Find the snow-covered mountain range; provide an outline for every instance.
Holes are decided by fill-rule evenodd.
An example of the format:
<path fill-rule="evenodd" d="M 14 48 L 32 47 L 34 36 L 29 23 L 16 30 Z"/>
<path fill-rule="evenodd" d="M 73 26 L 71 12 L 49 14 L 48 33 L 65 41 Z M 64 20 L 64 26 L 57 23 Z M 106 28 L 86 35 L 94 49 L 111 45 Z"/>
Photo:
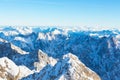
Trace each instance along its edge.
<path fill-rule="evenodd" d="M 0 27 L 0 80 L 20 80 L 18 79 L 25 80 L 119 80 L 120 78 L 120 31 L 116 29 L 93 29 L 73 28 L 69 28 L 39 27 Z"/>

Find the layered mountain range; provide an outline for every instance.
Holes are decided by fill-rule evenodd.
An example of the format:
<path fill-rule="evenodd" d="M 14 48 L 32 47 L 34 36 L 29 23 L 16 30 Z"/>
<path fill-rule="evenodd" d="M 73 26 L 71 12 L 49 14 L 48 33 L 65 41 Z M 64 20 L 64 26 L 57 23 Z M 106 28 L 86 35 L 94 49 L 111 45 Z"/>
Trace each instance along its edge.
<path fill-rule="evenodd" d="M 71 28 L 65 28 L 43 27 L 14 27 L 8 26 L 10 27 L 0 27 L 0 80 L 119 80 L 120 78 L 120 31 L 116 29 L 108 29 L 104 30 L 104 29 L 95 30 L 91 29 Z"/>

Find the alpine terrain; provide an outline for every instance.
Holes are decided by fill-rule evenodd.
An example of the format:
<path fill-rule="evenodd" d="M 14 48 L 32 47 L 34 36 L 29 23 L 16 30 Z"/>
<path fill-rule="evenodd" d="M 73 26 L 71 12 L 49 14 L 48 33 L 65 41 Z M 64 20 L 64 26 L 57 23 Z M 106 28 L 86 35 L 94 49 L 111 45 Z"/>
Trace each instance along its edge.
<path fill-rule="evenodd" d="M 78 27 L 74 28 L 68 27 L 69 28 L 61 27 L 63 28 L 47 27 L 15 27 L 8 26 L 4 27 L 0 27 L 0 80 L 120 80 L 120 30 L 116 29 L 98 29 L 82 28 Z"/>

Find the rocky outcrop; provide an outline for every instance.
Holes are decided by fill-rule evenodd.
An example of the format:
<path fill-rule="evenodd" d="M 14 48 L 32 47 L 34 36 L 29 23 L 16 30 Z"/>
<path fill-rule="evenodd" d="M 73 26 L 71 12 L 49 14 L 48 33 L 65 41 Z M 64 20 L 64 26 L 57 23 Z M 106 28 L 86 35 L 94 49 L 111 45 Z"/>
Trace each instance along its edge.
<path fill-rule="evenodd" d="M 4 55 L 6 56 L 10 54 L 16 53 L 24 55 L 25 54 L 29 54 L 29 52 L 27 52 L 21 49 L 20 47 L 16 46 L 13 44 L 9 42 L 8 41 L 1 38 L 0 39 L 0 56 L 3 57 L 1 55 L 5 56 Z M 7 50 L 6 51 L 6 49 L 7 49 Z"/>
<path fill-rule="evenodd" d="M 2 57 L 4 58 L 0 58 L 0 80 L 18 80 L 29 75 L 33 73 L 33 71 L 29 70 L 27 67 L 23 66 L 18 66 L 12 61 L 6 57 Z"/>
<path fill-rule="evenodd" d="M 38 52 L 38 56 L 39 62 L 35 62 L 34 65 L 36 67 L 36 71 L 39 71 L 47 65 L 50 64 L 52 66 L 54 66 L 56 64 L 57 60 L 53 58 L 48 56 L 47 54 L 40 50 Z"/>
<path fill-rule="evenodd" d="M 101 80 L 99 76 L 94 72 L 87 67 L 80 61 L 79 60 L 76 56 L 70 53 L 66 55 L 64 55 L 63 59 L 59 60 L 54 66 L 50 66 L 50 64 L 46 65 L 47 66 L 43 68 L 39 73 L 35 73 L 25 78 L 22 79 L 24 80 L 29 80 L 34 79 L 34 76 L 36 80 Z"/>

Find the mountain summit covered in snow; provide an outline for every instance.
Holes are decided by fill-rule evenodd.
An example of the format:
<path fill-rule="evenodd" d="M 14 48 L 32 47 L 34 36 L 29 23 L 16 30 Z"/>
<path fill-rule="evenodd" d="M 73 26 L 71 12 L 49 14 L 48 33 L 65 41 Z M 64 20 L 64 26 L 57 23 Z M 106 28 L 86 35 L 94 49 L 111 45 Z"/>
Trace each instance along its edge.
<path fill-rule="evenodd" d="M 50 27 L 52 28 L 44 27 L 0 27 L 0 80 L 119 80 L 120 78 L 120 31 L 116 29 L 99 29 L 79 28 L 56 28 Z"/>

